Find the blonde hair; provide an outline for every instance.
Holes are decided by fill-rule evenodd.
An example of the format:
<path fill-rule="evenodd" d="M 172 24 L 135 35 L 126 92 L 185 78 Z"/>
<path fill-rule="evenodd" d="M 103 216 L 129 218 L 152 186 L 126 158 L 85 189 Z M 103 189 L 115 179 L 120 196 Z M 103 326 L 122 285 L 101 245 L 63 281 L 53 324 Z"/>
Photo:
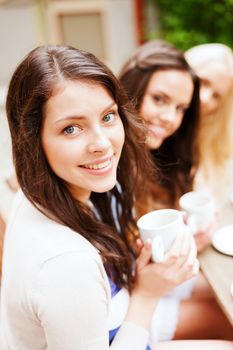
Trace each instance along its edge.
<path fill-rule="evenodd" d="M 218 62 L 224 65 L 229 75 L 232 79 L 231 87 L 223 98 L 217 110 L 207 117 L 201 118 L 197 141 L 199 146 L 200 158 L 200 168 L 205 178 L 209 182 L 216 181 L 219 175 L 223 175 L 226 170 L 227 162 L 233 153 L 233 54 L 231 49 L 225 45 L 216 43 L 209 44 L 204 44 L 196 46 L 186 51 L 185 56 L 188 62 L 194 70 L 206 65 L 211 62 Z"/>
<path fill-rule="evenodd" d="M 229 72 L 229 74 L 233 79 L 233 54 L 231 48 L 223 44 L 217 43 L 210 43 L 208 44 L 202 44 L 191 48 L 185 52 L 185 57 L 188 62 L 192 67 L 194 70 L 201 66 L 205 65 L 211 62 L 216 61 L 221 63 L 224 64 Z"/>

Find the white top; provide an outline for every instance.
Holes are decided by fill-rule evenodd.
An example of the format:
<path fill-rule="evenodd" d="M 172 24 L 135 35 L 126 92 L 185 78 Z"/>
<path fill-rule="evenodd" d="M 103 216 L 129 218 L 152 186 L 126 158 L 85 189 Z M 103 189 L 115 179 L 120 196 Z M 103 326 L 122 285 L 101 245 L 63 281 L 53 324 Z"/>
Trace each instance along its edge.
<path fill-rule="evenodd" d="M 98 252 L 89 242 L 80 235 L 68 228 L 51 220 L 38 211 L 25 197 L 20 190 L 16 197 L 9 219 L 4 248 L 1 305 L 0 350 L 103 350 L 107 349 L 122 350 L 130 349 L 139 350 L 145 350 L 148 339 L 148 334 L 147 330 L 135 324 L 124 322 L 110 347 L 108 335 L 109 309 L 111 296 L 109 282 L 102 261 Z"/>

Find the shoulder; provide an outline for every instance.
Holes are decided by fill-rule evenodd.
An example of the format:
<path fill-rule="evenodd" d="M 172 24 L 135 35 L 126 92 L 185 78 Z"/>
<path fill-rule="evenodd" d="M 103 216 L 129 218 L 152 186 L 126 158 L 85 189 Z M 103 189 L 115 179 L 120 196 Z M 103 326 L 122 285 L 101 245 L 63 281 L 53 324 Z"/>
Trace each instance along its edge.
<path fill-rule="evenodd" d="M 88 262 L 98 266 L 102 272 L 103 266 L 102 260 L 97 249 L 87 240 L 83 236 L 67 227 L 47 217 L 31 204 L 20 190 L 16 197 L 9 220 L 6 232 L 4 246 L 4 269 L 10 269 L 12 273 L 16 274 L 21 272 L 32 276 L 36 274 L 38 270 L 45 266 L 47 262 L 52 262 L 48 265 L 53 265 L 53 259 L 55 263 L 69 264 L 69 260 L 75 259 L 82 266 Z"/>
<path fill-rule="evenodd" d="M 91 243 L 81 235 L 66 226 L 51 219 L 38 210 L 25 196 L 21 190 L 17 193 L 9 219 L 6 232 L 6 241 L 13 239 L 15 241 L 24 239 L 24 241 L 29 243 L 36 242 L 38 251 L 40 249 L 40 245 L 43 244 L 43 250 L 46 251 L 46 245 L 49 249 L 49 246 L 53 247 L 54 253 L 58 252 L 63 250 L 65 252 L 71 248 L 74 249 L 82 250 L 83 249 L 98 253 Z"/>
<path fill-rule="evenodd" d="M 40 291 L 42 295 L 59 290 L 63 293 L 67 293 L 67 298 L 71 290 L 86 294 L 86 291 L 92 291 L 99 288 L 102 293 L 108 297 L 109 293 L 109 283 L 101 257 L 98 251 L 92 244 L 79 234 L 73 231 L 69 228 L 54 221 L 45 216 L 28 201 L 21 191 L 17 195 L 10 216 L 4 244 L 3 275 L 4 288 L 10 288 L 22 296 L 27 295 L 30 300 L 36 300 L 35 296 Z M 10 281 L 6 276 L 11 276 Z M 73 284 L 73 288 L 69 287 Z"/>

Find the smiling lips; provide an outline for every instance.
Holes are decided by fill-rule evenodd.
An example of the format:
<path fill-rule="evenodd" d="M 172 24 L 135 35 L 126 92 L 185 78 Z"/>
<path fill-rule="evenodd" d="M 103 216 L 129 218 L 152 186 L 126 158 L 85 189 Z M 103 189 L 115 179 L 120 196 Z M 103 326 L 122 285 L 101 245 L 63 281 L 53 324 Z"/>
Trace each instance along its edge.
<path fill-rule="evenodd" d="M 149 124 L 148 127 L 149 130 L 155 137 L 162 138 L 166 135 L 166 130 L 162 127 L 151 124 Z"/>
<path fill-rule="evenodd" d="M 79 166 L 89 173 L 93 174 L 100 175 L 104 174 L 108 172 L 112 169 L 113 161 L 113 156 L 110 157 L 104 160 L 100 160 L 95 162 L 95 163 L 86 164 Z"/>

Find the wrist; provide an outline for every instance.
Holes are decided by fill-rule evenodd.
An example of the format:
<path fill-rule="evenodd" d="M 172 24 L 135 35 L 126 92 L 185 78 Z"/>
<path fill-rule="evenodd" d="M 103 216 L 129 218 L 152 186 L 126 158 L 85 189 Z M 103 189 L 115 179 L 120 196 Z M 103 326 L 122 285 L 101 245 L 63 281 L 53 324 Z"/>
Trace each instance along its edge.
<path fill-rule="evenodd" d="M 145 295 L 140 294 L 135 291 L 133 291 L 130 298 L 130 302 L 128 312 L 125 320 L 134 323 L 143 327 L 147 329 L 149 329 L 152 317 L 155 309 L 158 302 L 158 299 L 154 298 L 151 298 Z"/>

